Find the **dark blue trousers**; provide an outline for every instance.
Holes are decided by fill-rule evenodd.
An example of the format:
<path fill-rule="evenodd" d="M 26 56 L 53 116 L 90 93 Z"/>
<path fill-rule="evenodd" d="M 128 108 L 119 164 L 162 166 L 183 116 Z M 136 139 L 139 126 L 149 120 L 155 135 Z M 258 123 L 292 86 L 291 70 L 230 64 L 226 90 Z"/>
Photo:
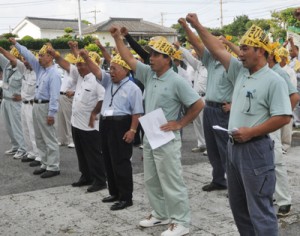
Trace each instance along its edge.
<path fill-rule="evenodd" d="M 228 146 L 227 173 L 229 200 L 232 212 L 240 235 L 245 236 L 278 236 L 278 227 L 276 215 L 273 206 L 273 194 L 275 190 L 274 151 L 274 146 L 273 142 L 270 138 L 266 137 L 262 139 L 241 144 L 234 144 L 229 139 Z"/>
<path fill-rule="evenodd" d="M 213 176 L 212 182 L 220 185 L 227 186 L 226 177 L 225 179 L 226 162 L 227 150 L 228 134 L 223 131 L 215 130 L 211 127 L 214 125 L 218 125 L 224 128 L 228 129 L 229 114 L 222 111 L 222 107 L 214 107 L 206 105 L 204 109 L 203 116 L 204 133 L 206 144 L 209 161 L 212 166 L 212 178 Z"/>

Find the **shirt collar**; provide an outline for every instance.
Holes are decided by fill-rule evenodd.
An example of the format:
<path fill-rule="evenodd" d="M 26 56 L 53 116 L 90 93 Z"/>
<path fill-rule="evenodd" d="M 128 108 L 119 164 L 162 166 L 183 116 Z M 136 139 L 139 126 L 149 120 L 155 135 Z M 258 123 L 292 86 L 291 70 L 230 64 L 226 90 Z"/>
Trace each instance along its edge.
<path fill-rule="evenodd" d="M 249 70 L 246 70 L 245 76 L 249 79 L 258 79 L 262 77 L 260 76 L 269 70 L 271 69 L 269 68 L 268 64 L 267 64 L 260 69 L 254 73 L 250 75 L 250 74 Z"/>
<path fill-rule="evenodd" d="M 154 73 L 153 78 L 159 80 L 163 80 L 167 77 L 168 77 L 169 74 L 175 71 L 173 69 L 171 66 L 166 72 L 159 77 L 157 77 L 156 73 Z"/>

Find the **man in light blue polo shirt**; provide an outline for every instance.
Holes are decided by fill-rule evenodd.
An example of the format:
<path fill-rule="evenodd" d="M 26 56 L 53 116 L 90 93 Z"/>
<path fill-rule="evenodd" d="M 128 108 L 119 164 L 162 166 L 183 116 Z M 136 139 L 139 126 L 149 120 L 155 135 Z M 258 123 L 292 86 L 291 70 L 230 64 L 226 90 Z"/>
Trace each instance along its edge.
<path fill-rule="evenodd" d="M 178 21 L 186 32 L 189 40 L 195 49 L 203 64 L 207 70 L 207 80 L 205 102 L 205 107 L 203 113 L 203 125 L 208 157 L 212 168 L 212 178 L 211 182 L 202 187 L 202 191 L 208 191 L 223 190 L 227 189 L 227 182 L 225 177 L 226 161 L 227 152 L 226 149 L 228 140 L 228 136 L 226 133 L 212 129 L 215 124 L 227 129 L 230 113 L 223 108 L 225 104 L 231 103 L 231 99 L 233 90 L 233 83 L 227 79 L 228 76 L 223 65 L 206 49 L 189 27 L 185 19 L 181 18 Z"/>
<path fill-rule="evenodd" d="M 273 194 L 275 189 L 274 152 L 274 145 L 268 134 L 280 128 L 290 121 L 292 113 L 289 99 L 287 86 L 284 80 L 269 68 L 267 62 L 267 57 L 271 50 L 268 37 L 259 27 L 253 25 L 242 38 L 240 42 L 240 61 L 230 55 L 223 46 L 221 42 L 210 34 L 199 22 L 196 14 L 187 14 L 187 21 L 196 29 L 205 45 L 208 49 L 224 66 L 228 71 L 228 75 L 234 86 L 231 111 L 229 122 L 229 130 L 231 134 L 228 144 L 227 172 L 229 197 L 230 204 L 237 227 L 241 235 L 278 235 L 278 227 L 277 218 L 273 206 Z"/>
<path fill-rule="evenodd" d="M 164 38 L 160 38 L 154 42 L 152 46 L 148 48 L 150 55 L 150 65 L 146 65 L 136 60 L 124 44 L 119 28 L 113 26 L 110 30 L 120 54 L 136 74 L 136 77 L 145 85 L 145 113 L 148 113 L 161 107 L 168 122 L 168 123 L 160 127 L 164 131 L 173 131 L 175 135 L 175 139 L 156 149 L 152 150 L 146 136 L 144 139 L 144 147 L 143 151 L 144 163 L 144 172 L 145 186 L 149 201 L 153 210 L 147 219 L 140 221 L 139 225 L 143 227 L 150 227 L 158 225 L 171 223 L 166 231 L 161 234 L 163 236 L 177 236 L 189 233 L 190 213 L 187 190 L 182 176 L 181 155 L 181 140 L 179 130 L 195 119 L 205 104 L 188 83 L 171 69 L 172 63 L 171 57 L 174 51 L 172 45 Z M 181 105 L 188 107 L 187 113 L 181 119 L 177 121 L 178 113 Z"/>

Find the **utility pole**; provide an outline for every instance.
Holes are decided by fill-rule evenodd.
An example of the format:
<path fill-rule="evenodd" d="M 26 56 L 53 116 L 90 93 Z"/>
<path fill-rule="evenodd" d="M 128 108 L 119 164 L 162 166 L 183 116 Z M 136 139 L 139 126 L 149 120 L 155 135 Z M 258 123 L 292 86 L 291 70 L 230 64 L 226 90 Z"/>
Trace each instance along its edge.
<path fill-rule="evenodd" d="M 221 29 L 223 26 L 223 15 L 222 4 L 223 6 L 222 0 L 220 0 L 220 19 Z"/>
<path fill-rule="evenodd" d="M 94 10 L 89 13 L 94 13 L 94 21 L 95 25 L 97 21 L 96 18 L 96 14 L 102 12 L 99 10 L 97 11 L 95 6 L 95 10 Z"/>
<path fill-rule="evenodd" d="M 81 22 L 81 11 L 80 0 L 78 0 L 78 10 L 79 14 L 78 19 L 78 24 L 79 34 L 79 38 L 82 39 L 82 35 Z"/>
<path fill-rule="evenodd" d="M 161 25 L 164 26 L 164 15 L 168 13 L 162 12 L 161 13 Z"/>

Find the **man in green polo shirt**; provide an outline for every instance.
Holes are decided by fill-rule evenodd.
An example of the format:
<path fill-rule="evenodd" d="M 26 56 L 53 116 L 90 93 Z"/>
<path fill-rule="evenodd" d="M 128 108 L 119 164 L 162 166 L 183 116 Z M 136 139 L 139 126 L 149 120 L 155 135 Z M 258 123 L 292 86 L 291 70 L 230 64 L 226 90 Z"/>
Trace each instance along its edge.
<path fill-rule="evenodd" d="M 153 210 L 147 219 L 140 221 L 139 225 L 143 227 L 150 227 L 158 225 L 171 223 L 166 231 L 161 234 L 163 236 L 177 236 L 184 235 L 189 233 L 190 213 L 187 190 L 182 176 L 181 155 L 181 140 L 179 130 L 184 127 L 197 117 L 199 113 L 204 106 L 203 102 L 199 96 L 186 81 L 173 71 L 171 57 L 175 48 L 164 38 L 160 38 L 148 48 L 150 55 L 150 65 L 146 65 L 136 60 L 124 44 L 121 35 L 120 30 L 116 27 L 112 27 L 110 31 L 115 41 L 120 54 L 127 63 L 135 72 L 137 77 L 145 86 L 145 112 L 148 113 L 161 107 L 168 122 L 159 128 L 164 131 L 174 131 L 175 139 L 160 147 L 153 150 L 150 146 L 147 137 L 144 138 L 144 147 L 143 151 L 144 163 L 144 174 L 146 190 L 150 204 Z M 188 108 L 186 113 L 181 119 L 177 121 L 178 114 L 181 104 Z"/>
<path fill-rule="evenodd" d="M 277 74 L 268 67 L 267 61 L 267 57 L 271 50 L 268 37 L 260 28 L 254 25 L 250 28 L 242 38 L 240 42 L 240 52 L 239 57 L 240 61 L 230 55 L 223 46 L 221 42 L 210 34 L 199 22 L 196 14 L 190 13 L 186 18 L 189 23 L 196 29 L 205 45 L 208 49 L 224 66 L 228 72 L 228 76 L 234 85 L 234 90 L 232 100 L 231 112 L 229 120 L 229 126 L 230 138 L 228 144 L 227 175 L 230 206 L 238 229 L 241 235 L 278 235 L 278 225 L 276 215 L 273 206 L 273 194 L 275 189 L 274 152 L 274 145 L 268 134 L 280 128 L 289 122 L 292 114 L 286 82 Z"/>

